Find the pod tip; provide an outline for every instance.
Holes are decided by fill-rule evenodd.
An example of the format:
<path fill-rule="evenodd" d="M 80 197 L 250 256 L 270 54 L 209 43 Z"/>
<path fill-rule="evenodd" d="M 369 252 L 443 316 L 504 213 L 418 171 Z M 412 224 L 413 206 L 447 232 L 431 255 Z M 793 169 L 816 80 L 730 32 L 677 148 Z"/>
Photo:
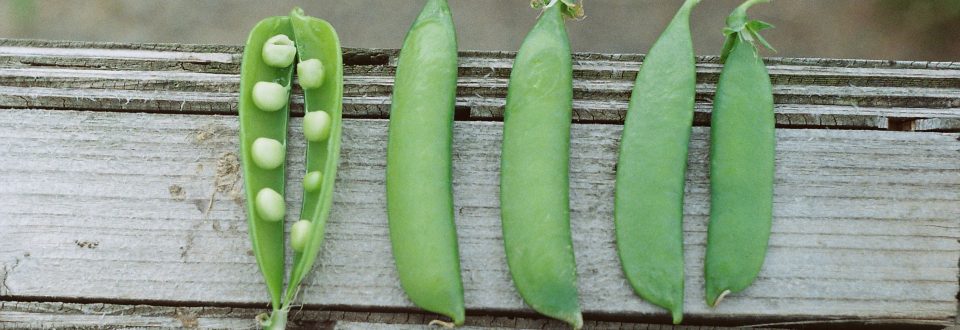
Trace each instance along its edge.
<path fill-rule="evenodd" d="M 456 324 L 452 322 L 447 322 L 440 320 L 433 320 L 428 323 L 428 326 L 438 326 L 449 329 L 455 328 Z"/>
<path fill-rule="evenodd" d="M 681 323 L 683 318 L 683 313 L 682 309 L 671 309 L 671 313 L 672 319 L 673 324 L 676 325 Z"/>

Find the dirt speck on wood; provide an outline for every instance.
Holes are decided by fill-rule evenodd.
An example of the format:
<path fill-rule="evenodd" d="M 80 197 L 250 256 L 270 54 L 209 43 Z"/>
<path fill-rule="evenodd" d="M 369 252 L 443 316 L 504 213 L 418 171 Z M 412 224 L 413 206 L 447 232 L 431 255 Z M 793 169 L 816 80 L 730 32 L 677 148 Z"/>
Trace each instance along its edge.
<path fill-rule="evenodd" d="M 77 240 L 73 241 L 77 246 L 81 248 L 95 249 L 101 244 L 97 241 Z"/>
<path fill-rule="evenodd" d="M 168 189 L 170 194 L 170 195 L 173 200 L 179 201 L 183 201 L 186 197 L 186 193 L 182 186 L 175 184 L 171 184 Z"/>

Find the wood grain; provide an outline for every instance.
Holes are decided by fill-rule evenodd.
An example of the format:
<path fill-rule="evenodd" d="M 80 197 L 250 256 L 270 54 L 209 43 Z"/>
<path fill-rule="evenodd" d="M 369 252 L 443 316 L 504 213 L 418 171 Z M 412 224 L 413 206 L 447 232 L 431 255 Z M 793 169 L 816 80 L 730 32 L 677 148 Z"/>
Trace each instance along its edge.
<path fill-rule="evenodd" d="M 29 108 L 200 114 L 235 114 L 240 48 L 236 46 L 90 43 L 0 39 L 0 108 Z M 774 85 L 778 126 L 788 128 L 820 128 L 960 131 L 960 65 L 955 63 L 769 58 L 767 62 Z M 580 53 L 575 55 L 575 87 L 574 120 L 583 123 L 622 123 L 633 81 L 642 62 L 642 55 Z M 501 120 L 506 83 L 514 54 L 510 52 L 467 52 L 461 53 L 458 95 L 459 120 Z M 345 115 L 356 118 L 387 118 L 397 50 L 347 49 L 345 53 Z M 720 66 L 715 56 L 698 57 L 698 100 L 696 125 L 709 125 L 710 106 Z M 294 99 L 294 113 L 301 113 L 302 100 Z"/>
<path fill-rule="evenodd" d="M 67 329 L 161 328 L 172 329 L 176 328 L 227 329 L 257 329 L 254 319 L 262 310 L 254 308 L 222 307 L 178 307 L 143 305 L 124 305 L 96 303 L 0 302 L 0 329 Z M 432 319 L 432 315 L 416 313 L 393 313 L 359 312 L 299 309 L 291 311 L 287 329 L 382 329 L 386 330 L 409 329 L 438 329 L 426 326 Z M 491 330 L 500 329 L 547 329 L 564 327 L 563 323 L 547 319 L 536 319 L 508 316 L 471 316 L 467 320 L 466 326 L 457 329 Z M 587 329 L 630 330 L 658 329 L 663 330 L 718 330 L 731 329 L 721 327 L 656 325 L 628 322 L 589 321 L 584 323 Z"/>
<path fill-rule="evenodd" d="M 169 305 L 248 305 L 266 303 L 267 295 L 249 250 L 236 153 L 236 117 L 57 110 L 0 110 L 0 229 L 1 295 L 4 300 L 42 300 L 131 301 Z M 768 260 L 757 282 L 742 294 L 729 297 L 717 310 L 708 309 L 702 301 L 702 261 L 708 208 L 707 179 L 707 128 L 695 128 L 691 143 L 685 215 L 687 313 L 692 320 L 764 320 L 893 319 L 947 324 L 956 321 L 960 239 L 960 142 L 958 134 L 843 130 L 778 129 L 775 217 Z M 411 309 L 397 282 L 390 254 L 383 199 L 386 120 L 346 120 L 335 204 L 319 264 L 300 297 L 311 308 Z M 572 218 L 582 304 L 589 315 L 631 318 L 660 318 L 666 314 L 635 297 L 621 274 L 614 247 L 611 214 L 618 125 L 576 124 L 573 129 L 571 170 Z M 468 121 L 455 124 L 454 174 L 458 228 L 468 309 L 483 313 L 531 313 L 514 292 L 504 261 L 497 206 L 497 180 L 501 123 Z M 288 209 L 299 201 L 303 146 L 299 139 L 291 139 Z M 292 136 L 299 136 L 299 119 L 292 120 Z"/>

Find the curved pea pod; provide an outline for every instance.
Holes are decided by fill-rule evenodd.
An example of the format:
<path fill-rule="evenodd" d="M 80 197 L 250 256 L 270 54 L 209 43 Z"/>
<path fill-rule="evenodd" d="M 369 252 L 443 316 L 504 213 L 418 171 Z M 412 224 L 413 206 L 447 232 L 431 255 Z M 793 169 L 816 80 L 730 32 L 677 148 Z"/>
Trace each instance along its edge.
<path fill-rule="evenodd" d="M 770 77 L 753 41 L 768 45 L 757 32 L 771 25 L 757 21 L 747 21 L 746 9 L 757 1 L 748 1 L 736 9 L 727 20 L 728 25 L 725 31 L 728 39 L 723 52 L 724 65 L 718 81 L 711 122 L 710 179 L 711 203 L 705 266 L 706 302 L 713 307 L 727 294 L 742 291 L 752 284 L 760 271 L 765 257 L 772 220 L 775 161 L 774 103 Z"/>
<path fill-rule="evenodd" d="M 411 301 L 423 309 L 450 317 L 457 326 L 463 324 L 465 317 L 463 292 L 454 213 L 452 179 L 452 138 L 458 66 L 455 28 L 446 0 L 428 0 L 419 16 L 411 26 L 399 55 L 390 116 L 386 176 L 387 208 L 392 249 L 402 287 Z"/>
<path fill-rule="evenodd" d="M 285 167 L 282 154 L 278 159 L 275 152 L 285 150 L 288 115 L 287 95 L 294 66 L 276 67 L 264 63 L 262 50 L 269 39 L 280 34 L 292 40 L 294 35 L 288 17 L 270 17 L 259 22 L 250 32 L 244 51 L 241 67 L 240 96 L 238 108 L 240 125 L 240 142 L 249 231 L 256 259 L 267 285 L 274 311 L 281 309 L 285 261 L 284 257 L 283 196 L 285 184 Z M 281 90 L 273 88 L 255 94 L 254 86 L 263 82 L 281 85 Z M 280 109 L 262 109 L 257 106 L 257 100 L 272 99 L 271 106 L 280 103 Z M 265 147 L 254 149 L 254 143 L 259 139 L 264 139 Z M 272 219 L 264 219 L 261 214 L 266 215 Z"/>
<path fill-rule="evenodd" d="M 557 3 L 545 10 L 520 47 L 510 77 L 504 116 L 501 166 L 500 199 L 503 236 L 508 264 L 515 286 L 526 303 L 542 314 L 565 321 L 577 329 L 583 324 L 578 300 L 577 277 L 569 218 L 569 185 L 568 180 L 570 136 L 572 109 L 572 60 L 561 7 L 566 4 Z"/>
<path fill-rule="evenodd" d="M 689 24 L 690 13 L 699 0 L 687 0 L 645 57 L 634 87 L 628 110 L 621 142 L 617 172 L 615 198 L 616 243 L 624 273 L 637 294 L 649 302 L 670 310 L 675 324 L 682 321 L 684 289 L 683 233 L 682 226 L 685 176 L 696 89 L 696 66 Z"/>
<path fill-rule="evenodd" d="M 312 268 L 323 242 L 325 225 L 332 206 L 334 185 L 339 157 L 341 140 L 343 68 L 341 47 L 337 33 L 329 23 L 323 20 L 305 15 L 302 9 L 296 7 L 290 14 L 290 19 L 297 42 L 298 62 L 317 60 L 322 64 L 322 70 L 298 70 L 298 79 L 303 80 L 305 75 L 311 75 L 305 79 L 312 82 L 321 81 L 319 85 L 313 84 L 304 87 L 304 131 L 321 132 L 315 135 L 311 133 L 306 134 L 307 145 L 305 167 L 305 181 L 300 218 L 310 222 L 311 226 L 303 225 L 299 226 L 310 231 L 298 246 L 302 245 L 300 251 L 295 251 L 292 268 L 283 304 L 288 306 L 294 299 L 304 278 Z M 321 119 L 315 119 L 315 113 L 321 111 L 325 112 Z"/>

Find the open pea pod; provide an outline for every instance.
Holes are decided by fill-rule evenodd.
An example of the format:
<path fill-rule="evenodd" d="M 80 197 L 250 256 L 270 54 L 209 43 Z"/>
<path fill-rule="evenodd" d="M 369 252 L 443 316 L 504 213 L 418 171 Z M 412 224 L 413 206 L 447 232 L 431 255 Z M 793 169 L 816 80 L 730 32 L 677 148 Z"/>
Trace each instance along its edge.
<path fill-rule="evenodd" d="M 275 311 L 281 309 L 284 269 L 284 257 L 283 196 L 285 184 L 285 166 L 282 161 L 285 148 L 288 117 L 288 97 L 293 69 L 292 64 L 282 67 L 268 65 L 263 56 L 263 49 L 273 37 L 286 36 L 287 41 L 295 37 L 288 17 L 270 17 L 259 22 L 250 33 L 244 52 L 241 68 L 240 96 L 238 109 L 240 124 L 240 142 L 247 203 L 248 225 L 254 253 L 270 293 L 272 306 Z M 255 99 L 254 93 L 267 96 Z M 276 150 L 277 145 L 271 141 L 279 142 L 280 149 Z M 279 164 L 275 162 L 280 151 Z M 274 109 L 279 104 L 280 108 Z"/>
<path fill-rule="evenodd" d="M 272 314 L 258 316 L 262 326 L 269 329 L 285 329 L 288 312 L 304 277 L 310 271 L 322 244 L 325 223 L 330 210 L 340 148 L 342 81 L 342 56 L 338 38 L 332 27 L 325 21 L 305 16 L 297 7 L 289 17 L 273 17 L 263 20 L 254 27 L 247 42 L 242 62 L 239 107 L 241 150 L 246 191 L 249 228 L 254 253 L 266 281 L 273 309 Z M 285 256 L 284 233 L 285 203 L 284 199 L 286 139 L 292 74 L 295 66 L 298 72 L 298 81 L 305 94 L 304 136 L 307 141 L 306 170 L 301 219 L 292 226 L 290 244 L 295 253 L 287 289 L 284 293 Z"/>
<path fill-rule="evenodd" d="M 293 266 L 283 304 L 287 307 L 293 301 L 302 281 L 312 268 L 323 242 L 325 224 L 332 206 L 332 200 L 341 143 L 341 131 L 343 75 L 342 53 L 337 33 L 329 23 L 317 18 L 306 16 L 301 8 L 295 8 L 289 16 L 297 41 L 299 82 L 304 92 L 304 134 L 307 140 L 304 187 L 300 220 L 291 230 L 291 244 L 295 253 Z"/>

